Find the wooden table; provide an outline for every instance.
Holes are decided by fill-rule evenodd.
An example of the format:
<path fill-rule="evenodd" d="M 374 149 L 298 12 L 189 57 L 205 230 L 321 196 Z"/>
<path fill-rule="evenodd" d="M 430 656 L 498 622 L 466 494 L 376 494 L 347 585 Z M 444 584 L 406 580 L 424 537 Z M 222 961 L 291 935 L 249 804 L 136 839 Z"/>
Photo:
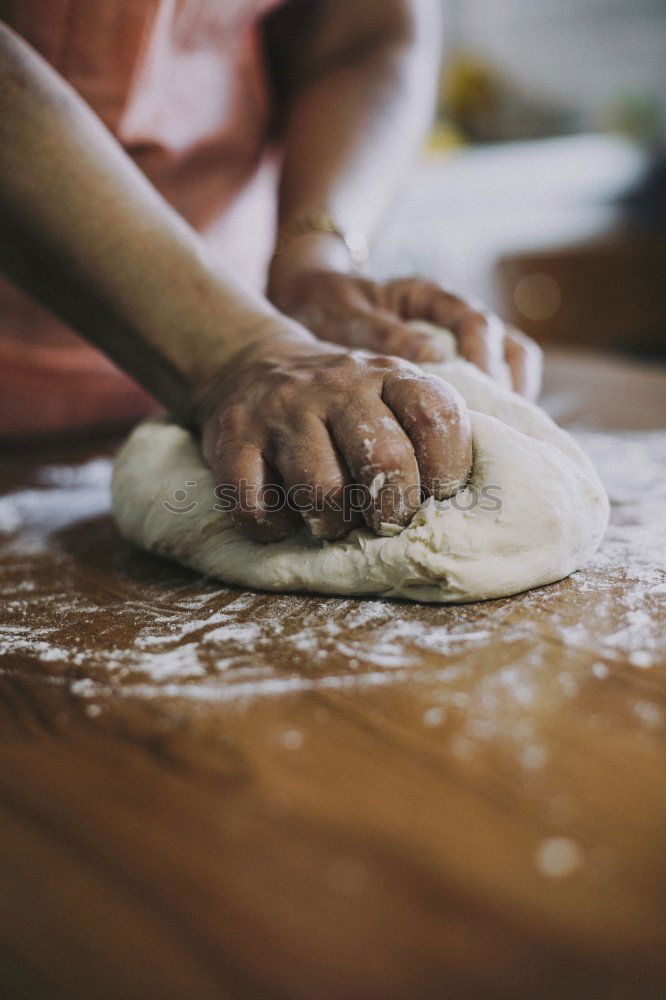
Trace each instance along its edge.
<path fill-rule="evenodd" d="M 137 550 L 119 539 L 108 513 L 109 444 L 17 451 L 2 462 L 0 589 L 2 594 L 0 690 L 0 995 L 11 998 L 318 998 L 372 1000 L 443 998 L 657 998 L 666 992 L 665 565 L 666 373 L 608 360 L 567 356 L 552 359 L 546 402 L 559 419 L 575 428 L 604 475 L 613 503 L 613 525 L 592 566 L 559 584 L 510 599 L 447 608 L 394 602 L 258 594 L 228 589 Z"/>

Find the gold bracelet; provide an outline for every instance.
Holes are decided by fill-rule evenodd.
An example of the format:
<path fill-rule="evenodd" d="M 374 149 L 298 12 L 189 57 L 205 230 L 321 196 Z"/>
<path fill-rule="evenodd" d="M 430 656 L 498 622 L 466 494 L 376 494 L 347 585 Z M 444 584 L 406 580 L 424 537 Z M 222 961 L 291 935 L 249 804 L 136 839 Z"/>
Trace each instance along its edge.
<path fill-rule="evenodd" d="M 335 222 L 331 215 L 327 213 L 317 213 L 296 219 L 280 232 L 277 243 L 278 253 L 286 248 L 292 240 L 309 233 L 316 232 L 328 233 L 337 237 L 345 244 L 353 265 L 361 268 L 368 260 L 370 256 L 368 242 L 364 234 L 359 231 L 344 231 Z"/>

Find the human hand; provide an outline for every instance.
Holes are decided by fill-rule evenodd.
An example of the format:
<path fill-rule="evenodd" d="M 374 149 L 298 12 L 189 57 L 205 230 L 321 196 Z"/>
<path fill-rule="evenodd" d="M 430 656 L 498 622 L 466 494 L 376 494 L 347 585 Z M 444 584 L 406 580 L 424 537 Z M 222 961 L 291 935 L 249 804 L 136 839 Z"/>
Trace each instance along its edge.
<path fill-rule="evenodd" d="M 296 533 L 306 522 L 315 537 L 330 540 L 342 537 L 363 521 L 376 533 L 388 534 L 407 525 L 427 494 L 443 500 L 465 484 L 472 466 L 472 437 L 465 403 L 457 392 L 441 379 L 426 375 L 409 363 L 385 356 L 371 357 L 319 343 L 304 332 L 302 337 L 268 338 L 246 349 L 208 384 L 201 398 L 195 419 L 201 429 L 203 454 L 226 498 L 231 497 L 230 513 L 236 524 L 261 541 L 277 541 Z M 351 495 L 354 483 L 362 488 Z"/>
<path fill-rule="evenodd" d="M 535 342 L 518 330 L 503 323 L 496 315 L 440 288 L 436 283 L 416 278 L 399 279 L 382 283 L 334 269 L 305 266 L 292 250 L 285 250 L 273 259 L 268 294 L 281 311 L 295 318 L 321 339 L 354 348 L 361 348 L 402 357 L 418 363 L 432 363 L 444 360 L 444 345 L 435 333 L 409 329 L 409 320 L 425 320 L 451 331 L 456 337 L 460 354 L 492 377 L 504 382 L 509 372 L 512 387 L 527 398 L 536 399 L 541 386 L 542 352 Z"/>

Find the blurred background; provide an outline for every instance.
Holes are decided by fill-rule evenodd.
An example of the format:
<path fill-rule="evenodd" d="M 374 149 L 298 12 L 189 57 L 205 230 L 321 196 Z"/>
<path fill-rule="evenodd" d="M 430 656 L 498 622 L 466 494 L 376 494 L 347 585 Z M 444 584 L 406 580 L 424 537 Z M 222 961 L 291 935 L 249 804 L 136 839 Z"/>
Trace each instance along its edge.
<path fill-rule="evenodd" d="M 664 156 L 666 145 L 666 4 L 661 0 L 443 0 L 445 37 L 438 114 L 428 148 L 377 241 L 375 260 L 381 276 L 410 271 L 433 277 L 492 304 L 505 317 L 544 343 L 573 343 L 626 350 L 662 359 L 666 356 L 666 206 Z"/>

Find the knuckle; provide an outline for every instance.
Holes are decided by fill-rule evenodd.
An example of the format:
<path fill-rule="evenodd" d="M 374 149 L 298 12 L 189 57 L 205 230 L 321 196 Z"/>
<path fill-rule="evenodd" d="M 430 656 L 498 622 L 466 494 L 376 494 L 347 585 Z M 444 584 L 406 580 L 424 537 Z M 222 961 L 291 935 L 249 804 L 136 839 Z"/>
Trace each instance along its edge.
<path fill-rule="evenodd" d="M 396 356 L 403 359 L 411 359 L 414 353 L 414 346 L 415 336 L 400 329 L 395 329 L 386 331 L 385 338 L 383 346 L 388 356 Z"/>
<path fill-rule="evenodd" d="M 246 424 L 246 410 L 244 406 L 237 404 L 232 404 L 221 409 L 216 416 L 215 425 L 215 430 L 218 436 L 220 442 L 242 438 Z"/>
<path fill-rule="evenodd" d="M 413 378 L 405 380 L 405 388 L 410 397 L 408 401 L 410 411 L 426 422 L 444 416 L 459 417 L 467 408 L 463 398 L 453 387 L 440 379 L 423 374 L 419 374 Z"/>
<path fill-rule="evenodd" d="M 359 279 L 357 283 L 358 289 L 362 291 L 369 301 L 375 303 L 380 302 L 384 291 L 384 287 L 381 282 L 371 278 L 367 278 L 363 279 Z"/>
<path fill-rule="evenodd" d="M 202 437 L 201 446 L 203 455 L 214 474 L 218 483 L 234 483 L 234 475 L 235 465 L 233 447 L 230 448 L 228 436 L 219 432 L 217 424 L 214 429 L 206 428 Z"/>
<path fill-rule="evenodd" d="M 341 493 L 344 489 L 345 484 L 343 480 L 342 476 L 329 476 L 320 478 L 312 487 L 313 490 L 318 490 L 323 493 L 325 497 L 333 497 Z"/>
<path fill-rule="evenodd" d="M 367 365 L 373 369 L 381 369 L 387 371 L 394 371 L 400 368 L 401 362 L 390 354 L 382 354 L 367 360 Z"/>
<path fill-rule="evenodd" d="M 440 317 L 445 318 L 447 322 L 455 323 L 469 311 L 470 307 L 468 303 L 453 292 L 438 286 L 433 286 L 431 292 L 432 300 L 440 314 Z"/>
<path fill-rule="evenodd" d="M 409 359 L 402 357 L 387 357 L 384 374 L 384 385 L 391 388 L 407 386 L 414 381 L 424 377 L 423 372 Z"/>
<path fill-rule="evenodd" d="M 393 278 L 386 282 L 384 289 L 386 293 L 392 297 L 394 296 L 398 296 L 411 286 L 412 279 L 408 278 Z"/>
<path fill-rule="evenodd" d="M 429 352 L 435 342 L 435 338 L 430 333 L 425 332 L 401 329 L 395 332 L 393 348 L 394 352 L 403 358 L 409 361 L 415 361 L 420 358 L 422 354 Z"/>
<path fill-rule="evenodd" d="M 445 396 L 433 399 L 431 407 L 422 407 L 419 413 L 419 423 L 421 427 L 441 433 L 450 433 L 462 426 L 466 411 L 466 407 L 455 400 Z"/>
<path fill-rule="evenodd" d="M 473 345 L 482 345 L 486 344 L 489 338 L 485 318 L 481 317 L 477 315 L 465 314 L 456 325 L 455 329 L 460 339 L 460 344 L 463 350 Z"/>
<path fill-rule="evenodd" d="M 397 339 L 395 331 L 382 325 L 375 325 L 371 328 L 369 340 L 374 349 L 390 354 L 394 352 Z"/>
<path fill-rule="evenodd" d="M 472 331 L 482 336 L 488 336 L 490 332 L 490 317 L 484 312 L 477 309 L 470 308 L 464 316 L 463 321 Z"/>
<path fill-rule="evenodd" d="M 491 311 L 469 306 L 465 309 L 460 321 L 460 327 L 462 332 L 474 334 L 486 340 L 504 339 L 505 329 L 503 322 Z"/>
<path fill-rule="evenodd" d="M 322 511 L 343 492 L 344 486 L 342 479 L 329 476 L 315 477 L 304 477 L 293 482 L 289 490 L 289 498 L 296 508 L 305 511 Z"/>
<path fill-rule="evenodd" d="M 444 296 L 449 300 L 455 300 L 455 296 L 451 295 L 440 287 L 436 282 L 426 279 L 416 277 L 413 281 L 413 290 L 420 295 L 423 299 L 434 302 L 436 298 Z"/>
<path fill-rule="evenodd" d="M 433 410 L 437 410 L 440 414 L 454 416 L 458 417 L 467 411 L 467 406 L 462 396 L 451 386 L 444 383 L 438 384 L 433 380 L 427 392 L 428 402 Z"/>

